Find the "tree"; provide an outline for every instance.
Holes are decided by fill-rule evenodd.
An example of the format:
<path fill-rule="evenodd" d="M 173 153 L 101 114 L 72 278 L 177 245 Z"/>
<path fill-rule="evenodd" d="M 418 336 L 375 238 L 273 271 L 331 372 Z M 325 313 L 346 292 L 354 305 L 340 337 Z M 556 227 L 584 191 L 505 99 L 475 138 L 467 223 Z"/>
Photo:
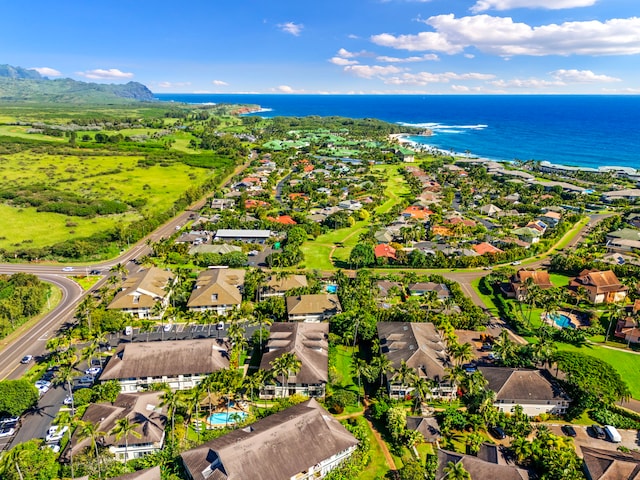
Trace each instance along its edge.
<path fill-rule="evenodd" d="M 98 477 L 101 478 L 101 462 L 98 447 L 98 440 L 103 437 L 107 433 L 98 430 L 98 423 L 93 423 L 86 421 L 80 421 L 78 425 L 78 438 L 80 439 L 89 438 L 93 449 L 95 453 L 98 471 Z"/>
<path fill-rule="evenodd" d="M 128 417 L 124 417 L 117 420 L 115 426 L 110 432 L 114 436 L 117 442 L 124 437 L 125 443 L 125 462 L 128 461 L 128 444 L 129 434 L 136 438 L 140 438 L 143 436 L 135 430 L 140 425 L 137 423 L 132 423 Z"/>
<path fill-rule="evenodd" d="M 161 406 L 167 406 L 167 415 L 169 415 L 171 419 L 172 443 L 175 439 L 175 417 L 177 409 L 181 406 L 181 402 L 176 392 L 168 390 L 163 394 L 162 399 Z"/>
<path fill-rule="evenodd" d="M 471 475 L 466 470 L 462 464 L 462 462 L 458 462 L 456 463 L 449 461 L 443 470 L 444 474 L 444 478 L 446 478 L 449 480 L 471 480 Z"/>
<path fill-rule="evenodd" d="M 350 254 L 349 258 L 349 262 L 352 267 L 359 268 L 371 266 L 375 263 L 375 256 L 373 248 L 370 244 L 358 243 L 353 248 Z"/>
<path fill-rule="evenodd" d="M 0 477 L 3 480 L 50 480 L 59 477 L 59 465 L 57 461 L 55 452 L 48 448 L 41 448 L 41 440 L 34 439 L 17 445 L 0 457 Z"/>
<path fill-rule="evenodd" d="M 394 376 L 394 380 L 400 383 L 403 398 L 406 398 L 407 394 L 406 390 L 408 385 L 410 385 L 414 381 L 417 376 L 415 370 L 407 365 L 406 361 L 402 360 L 400 367 L 396 370 Z"/>
<path fill-rule="evenodd" d="M 380 378 L 380 385 L 382 387 L 385 375 L 393 370 L 392 363 L 385 354 L 379 354 L 374 357 L 371 362 L 371 370 L 377 372 Z"/>
<path fill-rule="evenodd" d="M 369 365 L 365 360 L 360 358 L 356 358 L 352 363 L 351 368 L 351 373 L 357 377 L 358 381 L 357 402 L 359 406 L 360 401 L 361 379 L 362 375 L 366 376 L 369 369 Z"/>
<path fill-rule="evenodd" d="M 286 390 L 288 386 L 287 379 L 292 373 L 295 374 L 301 369 L 301 362 L 293 352 L 287 352 L 282 355 L 274 359 L 271 364 L 274 376 L 281 375 L 282 381 L 281 383 L 282 387 L 282 396 L 284 399 Z"/>
<path fill-rule="evenodd" d="M 73 393 L 71 384 L 73 380 L 77 375 L 77 373 L 71 364 L 62 364 L 54 376 L 54 383 L 63 384 L 67 390 L 68 394 L 71 398 L 72 415 L 75 415 L 75 407 Z"/>
<path fill-rule="evenodd" d="M 39 393 L 36 387 L 28 380 L 24 379 L 18 380 L 8 380 L 0 381 L 0 415 L 5 414 L 13 417 L 22 415 L 27 410 L 33 407 L 37 402 L 39 398 Z"/>

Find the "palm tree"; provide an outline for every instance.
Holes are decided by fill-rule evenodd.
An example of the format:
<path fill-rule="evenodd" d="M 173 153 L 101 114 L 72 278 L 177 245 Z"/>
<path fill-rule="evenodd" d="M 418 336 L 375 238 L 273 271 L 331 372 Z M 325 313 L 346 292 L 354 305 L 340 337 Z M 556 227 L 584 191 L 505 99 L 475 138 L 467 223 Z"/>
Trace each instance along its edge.
<path fill-rule="evenodd" d="M 167 414 L 171 417 L 172 443 L 175 439 L 175 416 L 177 409 L 182 405 L 176 392 L 167 389 L 162 397 L 162 401 L 160 406 L 167 406 Z"/>
<path fill-rule="evenodd" d="M 124 437 L 125 441 L 125 462 L 128 461 L 128 441 L 129 435 L 133 435 L 136 438 L 140 438 L 143 436 L 135 430 L 139 425 L 138 423 L 132 423 L 128 417 L 124 417 L 117 420 L 115 426 L 110 432 L 110 434 L 113 434 L 117 442 Z"/>
<path fill-rule="evenodd" d="M 387 373 L 391 372 L 393 368 L 392 363 L 385 354 L 380 354 L 372 358 L 371 365 L 371 370 L 376 372 L 380 377 L 380 386 L 384 385 L 383 384 L 384 378 Z"/>
<path fill-rule="evenodd" d="M 292 374 L 298 373 L 301 367 L 301 362 L 293 352 L 287 352 L 282 355 L 274 359 L 271 364 L 274 375 L 281 375 L 282 379 L 282 397 L 284 398 L 288 384 L 286 378 Z"/>
<path fill-rule="evenodd" d="M 95 452 L 98 470 L 98 476 L 100 480 L 101 478 L 100 457 L 98 447 L 99 439 L 103 438 L 106 433 L 98 430 L 98 423 L 93 423 L 86 421 L 79 421 L 78 432 L 78 438 L 80 439 L 89 438 L 92 446 Z"/>
<path fill-rule="evenodd" d="M 64 364 L 59 367 L 58 371 L 54 374 L 54 383 L 63 384 L 67 388 L 68 394 L 71 399 L 71 406 L 72 416 L 75 415 L 75 408 L 73 394 L 71 384 L 73 380 L 77 375 L 77 372 L 72 364 Z"/>
<path fill-rule="evenodd" d="M 64 427 L 67 426 L 69 430 L 69 436 L 70 438 L 77 424 L 73 413 L 69 414 L 69 412 L 65 411 L 60 411 L 56 419 L 56 425 Z M 72 480 L 74 477 L 73 448 L 69 448 L 69 454 L 70 462 L 71 474 Z"/>
<path fill-rule="evenodd" d="M 620 304 L 615 304 L 613 303 L 608 305 L 609 319 L 609 323 L 606 334 L 605 339 L 605 345 L 608 340 L 609 334 L 610 334 L 611 326 L 619 320 L 623 319 L 626 313 L 626 310 L 624 306 Z"/>
<path fill-rule="evenodd" d="M 456 361 L 456 364 L 462 364 L 474 358 L 473 350 L 473 346 L 468 342 L 462 344 L 456 344 L 452 345 L 451 357 Z"/>
<path fill-rule="evenodd" d="M 432 381 L 428 380 L 424 378 L 417 377 L 412 385 L 415 398 L 414 411 L 418 411 L 418 406 L 422 404 L 423 401 L 431 396 Z"/>
<path fill-rule="evenodd" d="M 356 358 L 352 363 L 351 368 L 351 373 L 356 376 L 358 380 L 357 402 L 358 406 L 360 402 L 361 378 L 363 375 L 366 376 L 369 369 L 369 365 L 364 359 L 360 358 Z"/>
<path fill-rule="evenodd" d="M 118 263 L 109 270 L 115 274 L 120 276 L 120 279 L 123 279 L 128 273 L 128 271 L 125 265 L 121 263 Z"/>
<path fill-rule="evenodd" d="M 449 461 L 443 470 L 444 474 L 443 479 L 446 478 L 449 480 L 471 480 L 471 475 L 466 470 L 462 464 L 462 462 L 455 463 L 451 461 Z"/>
<path fill-rule="evenodd" d="M 267 372 L 263 370 L 258 370 L 251 375 L 249 375 L 244 378 L 244 384 L 246 389 L 247 387 L 250 391 L 250 400 L 253 404 L 253 394 L 254 390 L 259 390 L 264 386 L 267 375 Z"/>
<path fill-rule="evenodd" d="M 406 390 L 407 386 L 413 382 L 417 376 L 415 369 L 407 365 L 406 361 L 402 360 L 400 367 L 396 370 L 394 375 L 394 379 L 400 383 L 403 394 L 403 398 L 406 398 Z"/>

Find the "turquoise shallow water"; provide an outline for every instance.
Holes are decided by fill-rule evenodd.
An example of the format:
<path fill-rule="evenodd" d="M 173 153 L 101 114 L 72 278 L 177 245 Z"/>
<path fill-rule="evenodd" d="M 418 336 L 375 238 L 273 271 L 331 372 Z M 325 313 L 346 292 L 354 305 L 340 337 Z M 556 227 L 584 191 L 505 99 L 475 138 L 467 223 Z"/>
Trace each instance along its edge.
<path fill-rule="evenodd" d="M 444 150 L 500 160 L 546 160 L 553 163 L 589 167 L 613 165 L 640 168 L 640 96 L 588 95 L 524 95 L 520 96 L 472 95 L 427 96 L 423 95 L 291 95 L 156 94 L 159 100 L 193 103 L 247 103 L 260 105 L 264 110 L 256 115 L 269 116 L 344 116 L 356 118 L 376 118 L 395 123 L 430 128 L 434 134 L 429 137 L 419 137 L 413 139 Z"/>

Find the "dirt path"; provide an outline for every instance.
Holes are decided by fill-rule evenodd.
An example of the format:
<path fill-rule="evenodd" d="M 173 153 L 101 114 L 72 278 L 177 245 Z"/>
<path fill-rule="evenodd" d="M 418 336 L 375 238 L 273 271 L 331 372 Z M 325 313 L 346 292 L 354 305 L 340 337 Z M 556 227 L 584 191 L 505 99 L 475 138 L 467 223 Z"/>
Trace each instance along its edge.
<path fill-rule="evenodd" d="M 396 475 L 397 469 L 393 458 L 390 453 L 386 444 L 382 439 L 380 433 L 376 430 L 374 426 L 367 416 L 365 414 L 365 418 L 376 440 L 382 451 L 385 458 L 386 462 L 389 467 L 391 472 L 393 472 L 394 478 Z"/>

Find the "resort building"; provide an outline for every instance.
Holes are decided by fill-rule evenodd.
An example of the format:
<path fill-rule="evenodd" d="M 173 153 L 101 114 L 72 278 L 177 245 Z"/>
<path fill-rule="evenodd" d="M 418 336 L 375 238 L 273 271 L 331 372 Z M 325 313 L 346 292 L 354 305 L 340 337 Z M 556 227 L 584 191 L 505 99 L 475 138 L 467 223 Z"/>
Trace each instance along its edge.
<path fill-rule="evenodd" d="M 621 283 L 613 271 L 583 270 L 577 277 L 570 281 L 569 286 L 570 291 L 577 293 L 578 290 L 583 289 L 588 293 L 589 301 L 594 304 L 607 303 L 615 303 L 623 301 L 627 297 L 628 287 Z"/>
<path fill-rule="evenodd" d="M 242 301 L 242 291 L 244 287 L 245 270 L 237 269 L 231 269 L 224 267 L 207 269 L 199 274 L 195 286 L 187 303 L 187 308 L 191 311 L 213 311 L 219 315 L 226 315 L 231 311 L 239 308 Z"/>
<path fill-rule="evenodd" d="M 570 399 L 546 370 L 540 370 L 494 367 L 478 367 L 488 383 L 488 388 L 496 393 L 494 406 L 504 413 L 511 413 L 516 405 L 520 405 L 526 415 L 535 416 L 544 413 L 560 415 L 565 413 L 570 403 Z"/>
<path fill-rule="evenodd" d="M 529 480 L 529 475 L 527 471 L 501 461 L 502 456 L 496 455 L 489 456 L 477 454 L 479 456 L 461 454 L 459 453 L 439 449 L 437 453 L 438 457 L 438 470 L 435 476 L 436 480 L 444 480 L 449 477 L 448 472 L 444 470 L 450 462 L 456 464 L 461 463 L 464 468 L 469 474 L 471 479 L 515 480 Z"/>
<path fill-rule="evenodd" d="M 306 480 L 322 478 L 352 455 L 358 444 L 357 439 L 313 399 L 311 399 L 260 420 L 244 428 L 238 429 L 181 454 L 182 461 L 188 476 L 191 480 L 292 480 Z"/>
<path fill-rule="evenodd" d="M 640 453 L 633 451 L 625 452 L 614 450 L 596 448 L 585 446 L 581 446 L 584 463 L 584 470 L 589 480 L 615 480 L 619 479 L 636 480 L 640 477 Z"/>
<path fill-rule="evenodd" d="M 156 383 L 167 383 L 172 390 L 183 390 L 192 388 L 198 384 L 210 373 L 229 367 L 229 359 L 226 346 L 222 341 L 214 339 L 199 339 L 195 340 L 180 340 L 156 342 L 146 342 L 124 343 L 120 345 L 115 353 L 109 360 L 99 379 L 103 382 L 110 380 L 117 380 L 120 384 L 122 392 L 134 392 L 143 390 Z"/>
<path fill-rule="evenodd" d="M 432 323 L 388 322 L 378 322 L 377 327 L 381 353 L 387 357 L 396 372 L 404 361 L 421 378 L 433 380 L 436 384 L 431 390 L 432 396 L 442 398 L 456 398 L 456 387 L 446 380 L 446 367 L 449 362 L 444 341 Z M 395 372 L 387 380 L 387 387 L 392 398 L 404 398 L 413 391 L 413 387 L 402 383 Z"/>
<path fill-rule="evenodd" d="M 123 393 L 119 395 L 114 403 L 95 403 L 88 406 L 81 420 L 96 425 L 98 431 L 105 433 L 99 437 L 98 443 L 99 447 L 108 448 L 109 452 L 114 455 L 117 460 L 123 462 L 144 456 L 161 450 L 164 442 L 167 419 L 166 408 L 161 407 L 163 392 L 145 392 L 143 393 Z M 76 429 L 61 457 L 66 461 L 70 460 L 71 455 L 77 455 L 87 448 L 91 448 L 91 438 L 80 438 Z M 118 419 L 128 418 L 131 423 L 137 425 L 129 436 L 116 439 L 112 432 Z"/>
<path fill-rule="evenodd" d="M 324 398 L 328 376 L 328 339 L 329 327 L 328 323 L 297 323 L 274 323 L 271 327 L 268 342 L 260 364 L 260 369 L 266 371 L 273 370 L 273 362 L 285 353 L 293 353 L 301 365 L 299 371 L 290 373 L 286 379 L 286 383 L 282 385 L 282 375 L 274 373 L 273 382 L 264 386 L 260 393 L 260 398 L 265 399 L 281 398 L 296 394 L 311 397 Z"/>
<path fill-rule="evenodd" d="M 605 202 L 613 202 L 617 200 L 625 200 L 630 202 L 634 202 L 640 198 L 640 189 L 626 189 L 622 190 L 616 190 L 602 193 L 602 200 Z"/>
<path fill-rule="evenodd" d="M 214 238 L 215 241 L 240 241 L 246 243 L 250 243 L 263 244 L 271 237 L 272 233 L 270 230 L 258 230 L 224 229 L 218 229 Z"/>
<path fill-rule="evenodd" d="M 285 277 L 279 277 L 275 275 L 271 275 L 263 286 L 258 290 L 258 300 L 261 301 L 271 297 L 284 297 L 287 291 L 299 288 L 304 288 L 308 286 L 307 276 L 303 275 L 288 275 Z"/>
<path fill-rule="evenodd" d="M 527 296 L 528 288 L 531 286 L 535 286 L 540 289 L 544 290 L 549 289 L 554 287 L 548 272 L 539 270 L 534 271 L 530 270 L 520 269 L 512 276 L 508 284 L 504 285 L 502 288 L 503 293 L 509 298 L 514 298 L 519 301 L 524 301 Z"/>
<path fill-rule="evenodd" d="M 334 294 L 313 294 L 309 295 L 302 295 L 286 297 L 286 303 L 288 321 L 319 322 L 328 319 L 337 314 L 342 312 L 338 297 Z"/>
<path fill-rule="evenodd" d="M 121 288 L 110 303 L 107 308 L 120 311 L 142 319 L 161 319 L 168 304 L 174 277 L 172 272 L 154 267 L 142 270 L 129 276 L 124 282 Z M 161 308 L 157 308 L 155 304 L 160 304 Z"/>

